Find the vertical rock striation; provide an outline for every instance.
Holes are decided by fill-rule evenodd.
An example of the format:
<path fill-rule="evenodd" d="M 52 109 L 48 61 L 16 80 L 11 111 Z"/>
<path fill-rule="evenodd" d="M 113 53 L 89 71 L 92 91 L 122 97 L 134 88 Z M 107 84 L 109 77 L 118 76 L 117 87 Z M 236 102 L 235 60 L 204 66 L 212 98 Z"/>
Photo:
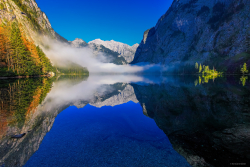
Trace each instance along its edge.
<path fill-rule="evenodd" d="M 197 62 L 204 63 L 221 64 L 233 69 L 231 71 L 237 70 L 236 69 L 233 64 L 242 59 L 249 61 L 249 57 L 250 16 L 249 12 L 250 8 L 250 1 L 246 0 L 195 0 L 174 0 L 172 5 L 164 15 L 160 18 L 155 26 L 144 33 L 143 38 L 137 50 L 132 64 L 142 62 L 159 63 L 166 65 L 183 62 L 193 63 Z M 240 54 L 242 53 L 249 53 L 247 54 Z"/>

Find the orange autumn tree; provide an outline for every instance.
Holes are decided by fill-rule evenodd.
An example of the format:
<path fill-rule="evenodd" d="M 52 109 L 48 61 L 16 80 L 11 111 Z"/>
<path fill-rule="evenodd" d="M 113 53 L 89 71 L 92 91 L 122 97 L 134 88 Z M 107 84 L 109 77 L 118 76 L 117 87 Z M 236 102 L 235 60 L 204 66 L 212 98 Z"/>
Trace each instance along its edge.
<path fill-rule="evenodd" d="M 6 52 L 6 45 L 5 47 L 6 39 L 7 41 L 5 34 L 4 36 L 4 32 L 3 27 L 0 27 L 0 59 L 2 62 L 5 58 Z"/>
<path fill-rule="evenodd" d="M 0 67 L 1 65 L 0 72 L 0 76 L 31 75 L 42 75 L 46 74 L 51 71 L 55 73 L 55 69 L 52 65 L 49 59 L 48 59 L 40 48 L 40 47 L 36 46 L 32 40 L 28 40 L 20 29 L 21 26 L 14 22 L 11 24 L 9 23 L 0 25 Z"/>
<path fill-rule="evenodd" d="M 24 44 L 29 51 L 30 51 L 31 55 L 32 58 L 33 56 L 36 66 L 41 65 L 41 63 L 38 53 L 36 49 L 36 45 L 33 43 L 35 42 L 29 41 L 23 36 L 25 35 L 22 35 L 22 39 L 24 43 Z"/>
<path fill-rule="evenodd" d="M 6 25 L 0 26 L 0 57 L 1 67 L 3 68 L 7 66 L 8 70 L 9 71 L 12 65 L 11 58 L 12 55 L 11 54 L 13 53 L 13 49 L 11 47 L 10 38 L 9 40 L 10 34 L 10 28 L 11 30 L 10 24 L 8 24 Z"/>

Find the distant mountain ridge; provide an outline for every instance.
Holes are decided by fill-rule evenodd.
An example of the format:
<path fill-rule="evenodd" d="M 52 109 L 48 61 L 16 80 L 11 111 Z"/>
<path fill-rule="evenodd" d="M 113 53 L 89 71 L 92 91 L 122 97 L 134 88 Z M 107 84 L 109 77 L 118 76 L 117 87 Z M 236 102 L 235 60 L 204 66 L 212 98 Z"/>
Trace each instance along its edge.
<path fill-rule="evenodd" d="M 93 49 L 93 53 L 96 55 L 101 52 L 105 53 L 109 61 L 109 62 L 106 63 L 113 63 L 119 65 L 127 64 L 131 62 L 134 58 L 134 55 L 139 44 L 135 44 L 132 46 L 119 42 L 113 41 L 114 40 L 109 41 L 105 41 L 98 39 L 91 41 L 88 43 L 87 44 L 84 40 L 77 38 L 76 39 L 72 41 L 68 41 L 68 42 L 72 47 L 77 48 L 89 47 L 89 48 Z"/>
<path fill-rule="evenodd" d="M 72 41 L 68 41 L 71 46 L 75 48 L 80 48 L 88 45 L 84 40 L 77 38 L 76 39 Z"/>
<path fill-rule="evenodd" d="M 89 44 L 103 45 L 105 47 L 113 51 L 118 53 L 123 57 L 124 57 L 127 62 L 130 63 L 132 61 L 133 61 L 135 53 L 139 44 L 137 44 L 137 43 L 132 46 L 130 46 L 126 44 L 119 42 L 113 41 L 115 40 L 108 41 L 104 41 L 100 39 L 96 39 L 94 40 L 89 42 Z"/>
<path fill-rule="evenodd" d="M 100 53 L 104 53 L 105 54 L 101 54 L 106 57 L 106 60 L 102 62 L 105 63 L 113 63 L 118 65 L 122 65 L 127 64 L 129 63 L 125 60 L 126 59 L 118 54 L 120 53 L 114 52 L 115 51 L 109 49 L 102 45 L 97 45 L 93 43 L 92 44 L 88 44 L 88 47 L 92 49 L 95 56 L 96 54 L 98 60 L 98 56 Z"/>

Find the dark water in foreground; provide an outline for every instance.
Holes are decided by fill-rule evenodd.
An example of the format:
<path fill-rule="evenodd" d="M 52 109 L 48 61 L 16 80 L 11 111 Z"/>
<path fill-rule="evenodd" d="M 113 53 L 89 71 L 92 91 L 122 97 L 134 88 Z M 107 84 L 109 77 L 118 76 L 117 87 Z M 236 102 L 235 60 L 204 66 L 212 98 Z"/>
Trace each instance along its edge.
<path fill-rule="evenodd" d="M 159 129 L 153 120 L 143 115 L 140 105 L 132 102 L 127 103 L 113 107 L 106 107 L 98 108 L 88 105 L 81 109 L 77 109 L 76 107 L 70 107 L 68 108 L 58 115 L 51 130 L 44 139 L 39 149 L 31 158 L 25 166 L 142 166 L 189 166 L 183 157 L 173 150 L 171 145 L 168 139 L 162 130 Z"/>
<path fill-rule="evenodd" d="M 174 166 L 178 167 L 187 166 L 250 166 L 250 86 L 247 78 L 230 77 L 216 78 L 200 78 L 196 76 L 184 76 L 178 77 L 168 76 L 164 77 L 150 76 L 113 75 L 109 76 L 92 76 L 88 77 L 78 76 L 62 76 L 55 78 L 45 78 L 10 80 L 0 80 L 0 166 L 151 166 Z M 16 139 L 10 136 L 26 133 L 23 137 Z"/>

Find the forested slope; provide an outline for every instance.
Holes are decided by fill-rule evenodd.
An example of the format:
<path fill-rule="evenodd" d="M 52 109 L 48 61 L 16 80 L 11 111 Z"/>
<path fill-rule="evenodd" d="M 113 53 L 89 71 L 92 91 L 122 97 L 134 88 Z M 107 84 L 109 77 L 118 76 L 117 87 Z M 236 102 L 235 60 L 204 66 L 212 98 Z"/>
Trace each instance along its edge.
<path fill-rule="evenodd" d="M 34 41 L 29 40 L 25 37 L 24 33 L 21 32 L 17 22 L 2 24 L 0 28 L 0 56 L 1 54 L 0 61 L 0 76 L 14 76 L 19 75 L 17 76 L 28 75 L 43 75 L 53 71 L 55 73 L 55 69 L 52 65 L 50 61 L 45 55 L 40 47 L 35 45 Z"/>
<path fill-rule="evenodd" d="M 59 35 L 53 30 L 49 21 L 46 15 L 39 8 L 34 0 L 0 0 L 0 77 L 25 76 L 30 76 L 47 75 L 52 73 L 60 73 L 60 68 L 54 67 L 57 62 L 51 62 L 48 58 L 43 51 L 41 46 L 45 46 L 43 42 L 43 37 L 66 43 L 68 43 L 68 41 Z M 84 71 L 84 73 L 88 74 L 87 69 L 82 67 L 77 67 L 77 71 Z M 65 73 L 65 70 L 70 72 L 70 69 L 63 69 Z"/>

